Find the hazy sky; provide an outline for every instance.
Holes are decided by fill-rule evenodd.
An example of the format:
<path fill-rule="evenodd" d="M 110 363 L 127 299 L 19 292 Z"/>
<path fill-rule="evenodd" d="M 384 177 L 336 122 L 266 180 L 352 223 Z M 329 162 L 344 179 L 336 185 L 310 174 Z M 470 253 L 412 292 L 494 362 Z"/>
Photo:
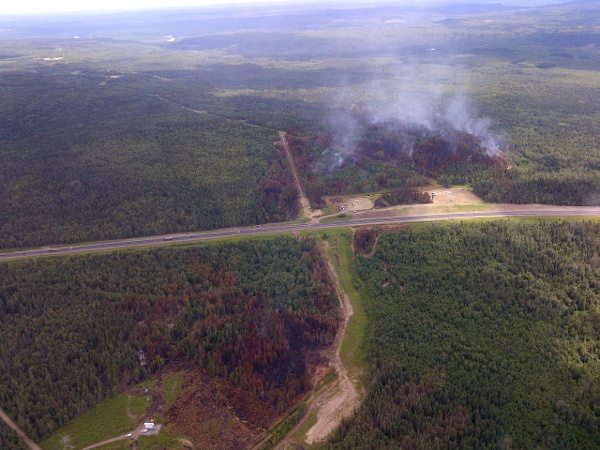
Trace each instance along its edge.
<path fill-rule="evenodd" d="M 44 13 L 53 12 L 86 11 L 125 10 L 146 9 L 164 7 L 197 6 L 222 4 L 243 3 L 256 3 L 258 0 L 8 0 L 1 3 L 0 8 L 0 14 Z M 269 3 L 279 3 L 288 2 L 292 0 L 268 0 Z"/>
<path fill-rule="evenodd" d="M 199 6 L 205 6 L 225 4 L 273 3 L 335 3 L 339 4 L 358 3 L 364 4 L 371 3 L 382 3 L 386 0 L 324 0 L 303 0 L 179 0 L 5 0 L 1 0 L 0 15 L 15 14 L 26 14 L 79 11 L 100 11 L 150 9 L 166 7 Z M 427 0 L 401 0 L 391 1 L 387 3 L 410 4 L 453 3 L 488 3 L 493 1 L 500 3 L 529 5 L 527 4 L 555 3 L 561 0 Z"/>

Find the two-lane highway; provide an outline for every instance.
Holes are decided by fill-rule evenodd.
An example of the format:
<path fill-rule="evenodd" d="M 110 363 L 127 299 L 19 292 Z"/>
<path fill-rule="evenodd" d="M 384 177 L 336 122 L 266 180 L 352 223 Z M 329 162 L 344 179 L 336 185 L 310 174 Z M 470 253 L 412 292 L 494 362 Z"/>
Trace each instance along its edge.
<path fill-rule="evenodd" d="M 322 223 L 290 223 L 270 224 L 260 227 L 253 227 L 231 228 L 200 232 L 173 234 L 71 245 L 46 247 L 27 250 L 11 251 L 0 254 L 0 261 L 8 261 L 36 257 L 104 251 L 140 247 L 165 245 L 176 243 L 190 243 L 244 236 L 257 236 L 271 234 L 293 233 L 345 227 L 384 225 L 431 221 L 462 220 L 486 218 L 521 217 L 600 217 L 600 207 L 569 207 L 547 206 L 532 207 L 528 205 L 512 205 L 511 207 L 485 211 L 427 214 L 377 218 L 352 218 Z"/>

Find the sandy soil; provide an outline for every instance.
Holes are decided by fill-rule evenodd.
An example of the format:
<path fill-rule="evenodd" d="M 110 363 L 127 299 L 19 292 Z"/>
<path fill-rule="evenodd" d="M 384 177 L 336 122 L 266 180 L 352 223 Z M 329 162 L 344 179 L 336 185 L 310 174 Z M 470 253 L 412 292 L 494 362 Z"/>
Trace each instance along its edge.
<path fill-rule="evenodd" d="M 370 210 L 374 208 L 374 203 L 372 199 L 366 196 L 349 197 L 334 196 L 330 197 L 323 197 L 327 205 L 334 208 L 339 212 L 346 212 L 363 211 Z"/>
<path fill-rule="evenodd" d="M 467 189 L 463 188 L 441 188 L 439 189 L 425 190 L 432 196 L 433 204 L 479 204 L 484 202 L 480 198 Z"/>
<path fill-rule="evenodd" d="M 358 197 L 351 199 L 347 202 L 349 211 L 360 211 L 369 210 L 374 208 L 374 202 L 370 198 L 366 197 Z"/>

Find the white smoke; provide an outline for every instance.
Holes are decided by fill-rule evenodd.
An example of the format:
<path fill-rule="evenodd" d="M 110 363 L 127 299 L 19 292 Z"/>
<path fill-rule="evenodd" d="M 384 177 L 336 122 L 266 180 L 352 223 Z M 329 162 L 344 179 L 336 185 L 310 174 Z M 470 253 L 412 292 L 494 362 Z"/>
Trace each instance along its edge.
<path fill-rule="evenodd" d="M 360 88 L 362 92 L 356 93 L 357 87 L 342 88 L 343 94 L 332 102 L 337 106 L 329 119 L 329 125 L 336 135 L 334 146 L 326 152 L 324 163 L 332 170 L 338 168 L 355 153 L 358 141 L 363 134 L 365 126 L 395 123 L 411 127 L 422 127 L 432 132 L 443 134 L 453 130 L 470 134 L 477 138 L 481 147 L 491 156 L 499 156 L 509 141 L 505 134 L 495 130 L 491 119 L 480 115 L 466 93 L 447 93 L 453 79 L 468 79 L 459 69 L 450 65 L 432 65 L 428 66 L 404 63 L 397 68 L 397 75 L 394 80 L 374 81 Z M 463 91 L 468 91 L 468 86 L 462 85 Z M 361 121 L 357 120 L 357 115 L 361 117 Z"/>
<path fill-rule="evenodd" d="M 492 131 L 492 122 L 490 118 L 486 117 L 479 117 L 476 113 L 476 108 L 471 105 L 468 99 L 462 96 L 453 96 L 444 111 L 443 117 L 446 124 L 450 125 L 453 130 L 459 131 L 471 134 L 479 139 L 482 146 L 490 156 L 496 156 L 500 153 L 502 148 L 506 145 L 507 139 L 505 135 Z"/>

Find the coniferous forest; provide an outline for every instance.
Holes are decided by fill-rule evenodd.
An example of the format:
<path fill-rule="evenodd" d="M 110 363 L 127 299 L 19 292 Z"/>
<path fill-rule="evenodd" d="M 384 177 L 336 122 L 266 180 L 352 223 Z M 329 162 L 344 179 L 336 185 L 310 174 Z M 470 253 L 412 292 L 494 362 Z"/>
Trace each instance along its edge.
<path fill-rule="evenodd" d="M 0 266 L 0 368 L 0 406 L 34 439 L 45 437 L 74 417 L 121 390 L 123 386 L 140 381 L 173 363 L 185 362 L 212 376 L 226 379 L 281 412 L 310 387 L 306 351 L 332 343 L 338 323 L 338 302 L 325 265 L 311 241 L 280 238 L 235 244 L 116 253 L 18 262 Z"/>
<path fill-rule="evenodd" d="M 323 262 L 314 240 L 286 237 L 245 240 L 252 231 L 235 234 L 234 242 L 58 257 L 53 247 L 40 251 L 53 256 L 0 264 L 0 406 L 35 442 L 63 444 L 60 432 L 105 403 L 152 383 L 172 396 L 161 412 L 166 431 L 203 449 L 215 442 L 229 449 L 281 437 L 303 416 L 312 422 L 311 387 L 335 387 L 340 378 L 328 365 L 341 313 L 329 270 L 333 268 L 355 309 L 339 349 L 349 378 L 360 372 L 361 405 L 323 445 L 327 449 L 600 449 L 600 221 L 489 221 L 355 230 L 352 259 L 345 219 L 458 212 L 492 214 L 495 208 L 531 215 L 540 209 L 478 202 L 600 206 L 600 3 L 596 0 L 431 0 L 370 5 L 318 2 L 302 5 L 242 4 L 123 12 L 7 15 L 8 8 L 30 2 L 7 2 L 0 10 L 0 251 L 15 249 L 8 260 L 33 247 L 159 235 L 211 230 L 296 220 L 294 228 L 323 238 L 331 266 Z M 305 196 L 331 223 L 302 223 L 291 162 L 295 164 Z M 420 203 L 417 207 L 353 214 L 353 197 L 368 193 L 377 208 Z M 463 189 L 473 204 L 442 203 L 438 190 Z M 0 422 L 0 449 L 21 449 L 22 443 Z M 279 139 L 285 131 L 292 159 Z M 170 376 L 180 391 L 166 389 Z"/>
<path fill-rule="evenodd" d="M 5 422 L 0 422 L 0 448 L 4 449 L 13 450 L 26 450 L 27 448 L 18 436 L 3 423 Z"/>
<path fill-rule="evenodd" d="M 379 237 L 373 258 L 358 257 L 357 271 L 364 285 L 372 327 L 367 347 L 373 369 L 365 401 L 356 414 L 337 431 L 327 447 L 331 449 L 384 448 L 478 449 L 517 448 L 521 449 L 548 448 L 594 449 L 600 440 L 600 229 L 598 222 L 500 222 L 415 226 L 399 232 L 388 232 Z"/>
<path fill-rule="evenodd" d="M 470 184 L 477 195 L 490 202 L 600 205 L 600 155 L 598 66 L 599 62 L 598 2 L 583 0 L 549 7 L 508 9 L 498 4 L 479 5 L 473 10 L 446 6 L 415 16 L 420 28 L 386 22 L 404 11 L 398 7 L 329 11 L 311 9 L 282 11 L 222 9 L 232 20 L 217 20 L 207 11 L 186 11 L 164 17 L 157 11 L 131 24 L 126 16 L 74 17 L 39 28 L 38 21 L 0 19 L 3 35 L 0 51 L 0 249 L 257 224 L 296 217 L 288 168 L 273 145 L 278 131 L 287 130 L 306 193 L 314 207 L 322 206 L 322 196 L 420 188 L 435 180 L 443 184 Z M 432 133 L 424 124 L 445 115 L 437 106 L 455 95 L 465 100 L 466 124 Z M 501 138 L 491 160 L 469 128 L 488 120 L 490 133 Z M 185 36 L 166 42 L 159 37 L 171 35 L 176 28 Z M 406 114 L 417 109 L 426 117 L 424 123 Z M 357 135 L 361 122 L 367 129 Z"/>

